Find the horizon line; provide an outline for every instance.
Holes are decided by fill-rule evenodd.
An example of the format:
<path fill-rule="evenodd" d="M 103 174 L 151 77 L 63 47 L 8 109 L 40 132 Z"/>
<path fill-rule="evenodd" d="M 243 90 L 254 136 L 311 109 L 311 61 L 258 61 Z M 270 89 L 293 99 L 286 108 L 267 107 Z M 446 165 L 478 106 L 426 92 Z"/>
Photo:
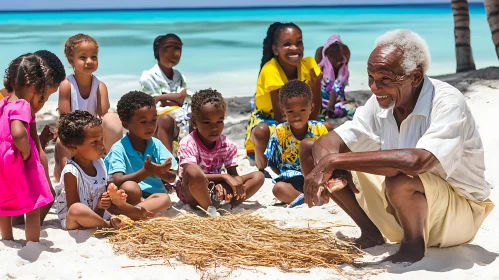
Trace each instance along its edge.
<path fill-rule="evenodd" d="M 255 9 L 253 10 L 266 9 L 281 9 L 286 8 L 286 9 L 321 8 L 328 8 L 332 7 L 339 8 L 357 8 L 361 7 L 363 8 L 392 7 L 419 7 L 423 6 L 444 7 L 450 7 L 452 3 L 446 3 L 442 2 L 440 3 L 413 3 L 403 4 L 405 3 L 395 4 L 391 3 L 387 4 L 349 4 L 341 5 L 343 4 L 329 5 L 302 5 L 280 6 L 250 6 L 228 7 L 230 6 L 222 7 L 180 7 L 168 8 L 164 7 L 150 8 L 107 8 L 95 9 L 91 8 L 85 9 L 52 9 L 30 10 L 0 10 L 0 14 L 5 13 L 27 13 L 50 12 L 92 12 L 107 11 L 111 12 L 130 11 L 180 11 L 203 10 L 248 10 Z M 484 2 L 472 2 L 467 4 L 470 6 L 479 6 L 484 7 Z"/>

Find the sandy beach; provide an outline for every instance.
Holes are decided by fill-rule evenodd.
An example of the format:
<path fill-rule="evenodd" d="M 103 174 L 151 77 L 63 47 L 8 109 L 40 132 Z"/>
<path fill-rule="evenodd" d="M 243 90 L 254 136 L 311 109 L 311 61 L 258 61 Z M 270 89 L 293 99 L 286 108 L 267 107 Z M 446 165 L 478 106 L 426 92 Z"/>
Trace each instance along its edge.
<path fill-rule="evenodd" d="M 203 275 L 193 267 L 178 263 L 174 266 L 164 265 L 156 266 L 163 261 L 139 260 L 131 259 L 123 255 L 116 255 L 107 241 L 93 236 L 94 230 L 62 231 L 53 207 L 42 228 L 40 243 L 24 243 L 24 229 L 18 227 L 13 230 L 16 242 L 6 241 L 0 242 L 0 279 L 200 279 Z M 499 212 L 496 208 L 488 217 L 472 243 L 456 247 L 443 249 L 433 248 L 428 249 L 423 260 L 409 266 L 398 264 L 387 264 L 362 268 L 355 268 L 349 265 L 341 266 L 341 273 L 334 270 L 317 268 L 306 274 L 294 273 L 282 273 L 276 268 L 250 268 L 233 271 L 227 278 L 232 279 L 337 279 L 354 278 L 377 279 L 428 279 L 432 278 L 447 279 L 499 279 L 499 242 L 496 234 L 499 230 Z M 465 96 L 478 124 L 485 149 L 486 179 L 494 187 L 499 181 L 499 131 L 493 117 L 494 112 L 499 108 L 499 68 L 488 68 L 468 73 L 448 75 L 437 77 L 459 88 Z M 233 212 L 258 214 L 276 221 L 277 225 L 284 227 L 331 226 L 331 231 L 338 236 L 356 237 L 360 232 L 344 211 L 332 202 L 320 207 L 308 208 L 304 206 L 291 209 L 273 205 L 272 182 L 267 178 L 265 184 L 257 194 Z M 225 134 L 236 142 L 239 148 L 239 164 L 238 171 L 243 174 L 256 169 L 246 157 L 243 144 L 246 123 L 250 112 L 249 97 L 228 98 L 229 109 L 226 121 Z M 363 260 L 374 261 L 396 252 L 398 244 L 386 244 L 365 250 L 366 254 Z M 44 124 L 55 125 L 54 103 L 38 116 L 39 132 Z M 176 195 L 172 194 L 172 207 L 164 215 L 173 216 L 192 209 L 179 201 Z M 372 94 L 368 91 L 347 92 L 348 98 L 354 98 L 362 103 Z M 491 200 L 498 203 L 499 199 L 499 191 L 496 187 L 492 189 Z M 53 143 L 46 150 L 50 160 L 50 167 L 53 168 Z M 348 225 L 352 226 L 337 226 L 333 223 Z M 216 272 L 228 272 L 219 268 Z M 343 120 L 339 120 L 335 125 L 340 125 Z"/>

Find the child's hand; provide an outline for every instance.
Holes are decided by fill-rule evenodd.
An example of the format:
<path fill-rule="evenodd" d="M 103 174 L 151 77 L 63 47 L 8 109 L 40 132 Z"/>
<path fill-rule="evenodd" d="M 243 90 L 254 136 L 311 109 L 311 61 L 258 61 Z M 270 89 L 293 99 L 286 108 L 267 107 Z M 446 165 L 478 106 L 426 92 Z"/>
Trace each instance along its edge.
<path fill-rule="evenodd" d="M 315 72 L 314 68 L 310 68 L 312 69 L 309 69 L 310 77 L 310 85 L 313 86 L 317 86 L 320 88 L 323 77 L 322 71 L 322 67 L 321 69 L 321 73 L 317 76 Z"/>
<path fill-rule="evenodd" d="M 241 177 L 239 176 L 235 176 L 227 175 L 225 178 L 226 183 L 231 187 L 235 198 L 238 199 L 244 199 L 246 196 L 246 192 L 244 187 L 244 183 Z"/>
<path fill-rule="evenodd" d="M 157 164 L 152 162 L 150 157 L 148 154 L 147 157 L 145 161 L 144 162 L 144 167 L 147 172 L 151 175 L 155 175 L 159 177 L 167 174 L 167 172 L 171 169 L 171 165 L 172 159 L 170 158 L 166 159 L 162 164 Z"/>
<path fill-rule="evenodd" d="M 99 199 L 99 201 L 97 205 L 97 208 L 102 209 L 108 209 L 111 205 L 111 198 L 109 196 L 108 192 L 104 192 Z"/>
<path fill-rule="evenodd" d="M 50 141 L 56 138 L 56 129 L 48 126 L 49 125 L 45 125 L 42 131 L 39 136 L 39 139 L 41 144 L 43 148 L 47 148 L 46 147 Z"/>

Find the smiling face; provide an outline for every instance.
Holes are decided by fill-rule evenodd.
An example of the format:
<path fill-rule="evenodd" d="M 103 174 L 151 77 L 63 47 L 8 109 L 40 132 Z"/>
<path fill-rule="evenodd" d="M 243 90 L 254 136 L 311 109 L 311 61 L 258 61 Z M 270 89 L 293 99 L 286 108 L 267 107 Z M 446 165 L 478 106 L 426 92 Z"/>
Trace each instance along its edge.
<path fill-rule="evenodd" d="M 272 47 L 274 54 L 277 58 L 280 64 L 286 66 L 292 66 L 296 67 L 302 58 L 303 57 L 304 47 L 302 37 L 302 32 L 298 29 L 294 27 L 286 27 L 288 28 L 281 29 L 278 35 L 277 39 L 275 43 Z"/>
<path fill-rule="evenodd" d="M 415 104 L 414 96 L 416 89 L 421 83 L 424 77 L 421 67 L 418 67 L 410 73 L 407 76 L 402 66 L 403 58 L 403 53 L 395 46 L 379 46 L 374 49 L 369 58 L 368 63 L 368 71 L 369 81 L 368 83 L 373 94 L 376 96 L 379 106 L 386 109 L 394 107 L 396 108 L 407 105 L 412 102 Z"/>
<path fill-rule="evenodd" d="M 91 74 L 97 70 L 98 66 L 98 47 L 94 42 L 84 41 L 75 46 L 72 56 L 68 57 L 68 61 L 74 69 L 75 72 Z"/>
<path fill-rule="evenodd" d="M 163 39 L 159 47 L 158 53 L 159 61 L 158 61 L 161 66 L 165 68 L 172 68 L 178 64 L 180 60 L 182 51 L 182 43 L 178 39 L 171 37 Z"/>
<path fill-rule="evenodd" d="M 146 140 L 152 138 L 156 129 L 157 123 L 157 111 L 155 107 L 143 107 L 136 110 L 133 115 L 129 121 L 123 121 L 122 123 L 124 128 L 128 130 L 132 134 L 136 136 L 141 139 Z"/>
<path fill-rule="evenodd" d="M 202 106 L 198 115 L 193 116 L 193 121 L 199 137 L 205 146 L 208 147 L 213 146 L 219 138 L 224 128 L 225 111 L 221 105 L 217 106 L 211 103 L 207 103 Z"/>
<path fill-rule="evenodd" d="M 286 117 L 288 122 L 289 122 L 291 127 L 298 131 L 304 129 L 308 126 L 308 122 L 310 114 L 313 109 L 313 105 L 310 99 L 302 96 L 296 96 L 292 97 L 282 100 L 282 110 Z"/>
<path fill-rule="evenodd" d="M 73 148 L 69 148 L 70 150 L 75 156 L 80 157 L 86 160 L 97 160 L 101 158 L 105 153 L 105 149 L 103 141 L 103 129 L 101 125 L 92 127 L 88 126 L 84 127 L 85 138 L 82 144 L 77 146 Z"/>

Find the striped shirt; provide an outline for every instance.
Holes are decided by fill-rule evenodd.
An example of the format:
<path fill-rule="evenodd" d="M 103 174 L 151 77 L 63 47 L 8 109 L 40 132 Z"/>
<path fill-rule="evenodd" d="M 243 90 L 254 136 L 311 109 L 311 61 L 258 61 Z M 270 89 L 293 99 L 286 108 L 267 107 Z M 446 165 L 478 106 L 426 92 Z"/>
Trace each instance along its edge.
<path fill-rule="evenodd" d="M 353 121 L 349 121 L 335 130 L 352 152 L 414 148 L 424 149 L 432 153 L 440 163 L 428 172 L 442 177 L 464 195 L 476 201 L 483 201 L 490 195 L 490 188 L 485 180 L 484 150 L 478 128 L 462 93 L 457 89 L 446 83 L 425 76 L 424 83 L 413 112 L 402 122 L 399 129 L 393 114 L 393 109 L 382 109 L 378 104 L 375 96 L 371 97 L 363 107 L 358 108 L 354 117 Z"/>
<path fill-rule="evenodd" d="M 199 138 L 195 130 L 180 141 L 177 154 L 179 158 L 180 165 L 179 176 L 182 177 L 182 165 L 187 164 L 194 164 L 199 165 L 206 174 L 221 174 L 222 165 L 226 168 L 237 166 L 237 146 L 229 139 L 225 136 L 221 134 L 213 149 L 206 148 Z"/>

